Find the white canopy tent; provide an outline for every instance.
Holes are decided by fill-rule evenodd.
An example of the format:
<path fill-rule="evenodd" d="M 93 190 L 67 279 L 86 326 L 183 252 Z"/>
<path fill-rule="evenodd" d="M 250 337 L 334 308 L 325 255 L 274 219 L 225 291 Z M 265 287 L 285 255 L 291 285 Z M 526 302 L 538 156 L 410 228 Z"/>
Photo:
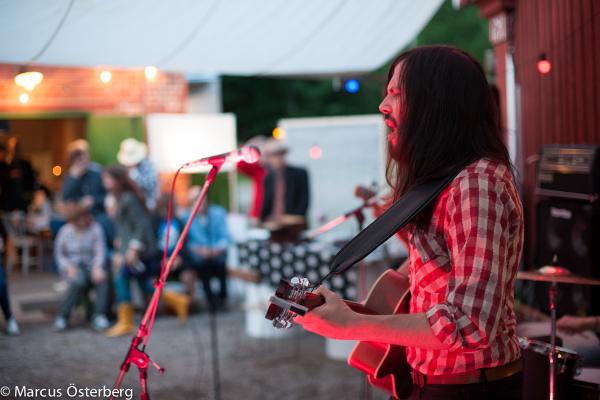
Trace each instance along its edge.
<path fill-rule="evenodd" d="M 26 64 L 31 63 L 70 66 L 90 66 L 137 67 L 153 65 L 164 70 L 198 74 L 277 75 L 339 74 L 365 72 L 377 68 L 410 43 L 439 7 L 443 0 L 263 0 L 259 1 L 235 0 L 0 0 L 0 63 Z"/>

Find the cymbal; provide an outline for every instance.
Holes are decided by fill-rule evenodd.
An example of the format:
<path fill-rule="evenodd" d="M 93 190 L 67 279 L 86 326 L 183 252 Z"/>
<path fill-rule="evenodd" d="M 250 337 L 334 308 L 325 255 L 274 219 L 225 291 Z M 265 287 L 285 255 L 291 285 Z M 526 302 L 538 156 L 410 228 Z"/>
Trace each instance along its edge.
<path fill-rule="evenodd" d="M 600 279 L 589 278 L 573 274 L 573 273 L 564 267 L 556 266 L 546 266 L 534 271 L 521 271 L 517 272 L 517 279 L 522 280 L 549 282 L 563 283 L 585 285 L 600 285 Z"/>

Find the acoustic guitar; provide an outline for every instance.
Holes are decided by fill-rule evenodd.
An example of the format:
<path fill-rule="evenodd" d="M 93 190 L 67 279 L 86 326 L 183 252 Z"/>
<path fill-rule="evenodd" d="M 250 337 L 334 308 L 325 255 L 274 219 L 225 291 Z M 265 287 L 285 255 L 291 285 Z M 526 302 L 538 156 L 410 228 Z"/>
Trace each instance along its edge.
<path fill-rule="evenodd" d="M 358 341 L 348 358 L 348 364 L 366 374 L 371 385 L 385 391 L 395 398 L 399 399 L 408 397 L 412 390 L 411 370 L 406 360 L 405 350 L 402 346 L 373 342 Z M 312 288 L 307 279 L 295 277 L 291 281 L 281 280 L 274 296 L 270 298 L 266 318 L 273 321 L 273 325 L 278 328 L 290 328 L 293 324 L 293 318 L 297 315 L 303 315 L 310 310 L 325 303 L 324 297 L 311 292 Z M 364 303 L 345 301 L 351 309 L 358 313 L 384 315 L 408 313 L 410 295 L 408 278 L 393 269 L 389 269 L 381 275 L 372 287 Z"/>

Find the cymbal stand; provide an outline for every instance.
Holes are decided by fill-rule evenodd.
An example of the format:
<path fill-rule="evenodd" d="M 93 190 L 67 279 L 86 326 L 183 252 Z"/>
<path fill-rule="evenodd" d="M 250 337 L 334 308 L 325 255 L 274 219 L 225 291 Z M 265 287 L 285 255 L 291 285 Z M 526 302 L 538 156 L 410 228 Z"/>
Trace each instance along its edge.
<path fill-rule="evenodd" d="M 555 300 L 557 292 L 557 282 L 553 281 L 549 290 L 549 301 L 551 316 L 551 345 L 549 357 L 549 367 L 550 371 L 549 380 L 549 400 L 555 400 L 555 377 L 556 373 L 555 366 L 556 338 L 556 309 Z"/>

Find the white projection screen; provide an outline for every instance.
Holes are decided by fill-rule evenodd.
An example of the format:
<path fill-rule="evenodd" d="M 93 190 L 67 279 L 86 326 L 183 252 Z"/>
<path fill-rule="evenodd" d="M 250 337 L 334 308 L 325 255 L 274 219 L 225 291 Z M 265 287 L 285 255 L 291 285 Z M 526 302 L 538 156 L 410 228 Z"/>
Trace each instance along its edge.
<path fill-rule="evenodd" d="M 146 120 L 147 137 L 150 158 L 154 163 L 159 172 L 174 172 L 184 163 L 201 158 L 234 150 L 237 146 L 236 133 L 236 120 L 234 114 L 149 114 Z M 208 166 L 186 171 L 187 172 L 206 172 L 211 168 Z M 234 167 L 229 162 L 223 165 L 223 171 L 231 171 Z"/>
<path fill-rule="evenodd" d="M 381 186 L 385 186 L 384 172 L 385 168 L 385 148 L 386 128 L 381 115 L 365 115 L 361 116 L 346 116 L 288 119 L 280 120 L 278 126 L 285 130 L 285 140 L 289 147 L 288 160 L 290 164 L 303 167 L 308 170 L 310 182 L 310 203 L 309 214 L 310 226 L 314 228 L 362 204 L 353 194 L 356 185 L 368 185 L 375 183 Z M 352 237 L 357 231 L 357 224 L 353 219 L 331 231 L 333 236 Z M 372 219 L 370 210 L 366 210 L 365 215 L 368 223 Z M 318 158 L 310 151 L 318 148 L 320 153 Z"/>

